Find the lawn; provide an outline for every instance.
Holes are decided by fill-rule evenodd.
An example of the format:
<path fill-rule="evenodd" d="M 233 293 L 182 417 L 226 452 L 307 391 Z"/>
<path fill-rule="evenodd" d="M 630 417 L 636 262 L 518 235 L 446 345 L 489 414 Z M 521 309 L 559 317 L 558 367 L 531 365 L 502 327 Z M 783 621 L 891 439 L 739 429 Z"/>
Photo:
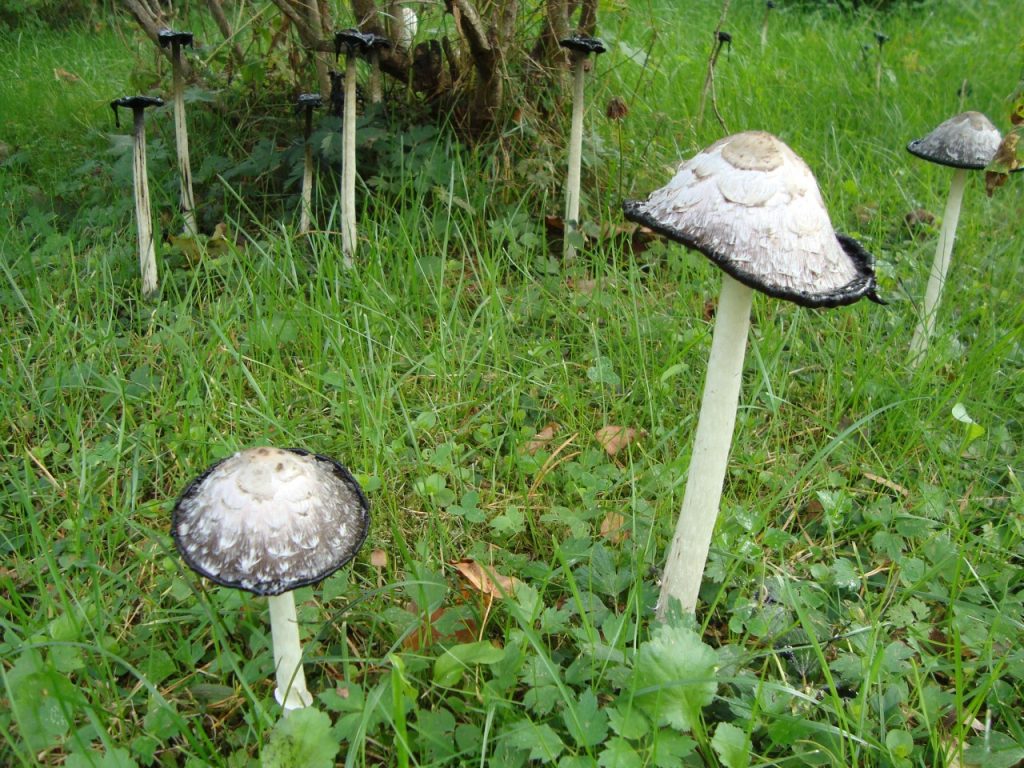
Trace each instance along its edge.
<path fill-rule="evenodd" d="M 564 144 L 550 134 L 510 135 L 506 144 L 466 146 L 430 124 L 366 133 L 359 150 L 376 159 L 359 189 L 360 249 L 352 270 L 340 258 L 331 117 L 317 119 L 321 166 L 314 235 L 295 235 L 300 124 L 280 93 L 254 147 L 198 88 L 188 96 L 202 241 L 180 241 L 171 110 L 149 114 L 149 159 L 162 288 L 154 301 L 141 298 L 127 127 L 114 128 L 110 99 L 169 86 L 168 71 L 156 82 L 153 47 L 128 23 L 111 19 L 61 31 L 33 28 L 0 32 L 0 375 L 5 383 L 0 405 L 0 764 L 86 766 L 523 766 L 1014 766 L 1024 762 L 1024 337 L 1021 177 L 987 198 L 980 172 L 968 183 L 949 278 L 930 348 L 916 367 L 908 356 L 939 228 L 904 220 L 919 208 L 941 218 L 951 171 L 909 156 L 904 145 L 965 108 L 983 111 L 1005 132 L 1024 64 L 1019 12 L 998 1 L 913 3 L 889 13 L 821 11 L 779 2 L 761 49 L 762 3 L 734 1 L 726 26 L 734 41 L 717 59 L 714 101 L 696 121 L 718 3 L 602 3 L 600 32 L 609 48 L 588 78 L 582 198 L 588 241 L 570 265 L 548 243 L 544 215 L 561 215 Z M 707 258 L 666 241 L 638 242 L 620 204 L 666 184 L 676 164 L 727 133 L 758 128 L 779 135 L 815 172 L 835 227 L 874 253 L 883 307 L 867 302 L 821 311 L 756 296 L 728 475 L 696 616 L 660 624 L 654 619 L 660 572 L 682 500 L 721 277 Z M 211 464 L 247 446 L 299 447 L 339 459 L 357 477 L 372 506 L 369 539 L 350 566 L 296 595 L 313 708 L 283 717 L 275 698 L 266 600 L 199 579 L 181 561 L 170 538 L 171 508 L 184 487 Z M 621 122 L 604 117 L 613 96 L 630 108 Z"/>

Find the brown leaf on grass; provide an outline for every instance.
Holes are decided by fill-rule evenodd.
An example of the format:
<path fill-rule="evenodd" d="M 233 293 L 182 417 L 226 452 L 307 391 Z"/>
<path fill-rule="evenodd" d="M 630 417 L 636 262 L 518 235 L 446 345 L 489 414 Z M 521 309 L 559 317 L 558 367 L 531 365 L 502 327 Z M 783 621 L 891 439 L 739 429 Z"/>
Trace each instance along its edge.
<path fill-rule="evenodd" d="M 475 641 L 478 636 L 478 628 L 473 620 L 467 617 L 461 619 L 453 632 L 443 633 L 437 628 L 442 621 L 447 609 L 442 606 L 431 613 L 428 621 L 422 621 L 417 628 L 402 640 L 403 649 L 411 651 L 419 651 L 439 641 L 458 643 L 466 643 Z M 421 613 L 415 603 L 408 603 L 405 607 L 408 612 L 415 614 Z"/>
<path fill-rule="evenodd" d="M 545 215 L 544 220 L 546 232 L 550 236 L 556 236 L 561 237 L 564 233 L 565 230 L 564 221 L 561 216 L 551 215 Z"/>
<path fill-rule="evenodd" d="M 643 432 L 631 427 L 607 425 L 598 430 L 595 434 L 595 438 L 610 456 L 615 456 L 618 452 L 641 436 Z"/>
<path fill-rule="evenodd" d="M 909 497 L 910 491 L 906 488 L 886 478 L 864 471 L 863 475 L 866 479 L 883 486 L 905 497 Z"/>
<path fill-rule="evenodd" d="M 991 197 L 996 189 L 1004 185 L 1008 179 L 1008 175 L 1021 165 L 1017 155 L 1017 148 L 1019 137 L 1016 131 L 1011 131 L 1004 137 L 993 158 L 986 168 L 985 181 L 987 195 Z"/>
<path fill-rule="evenodd" d="M 57 67 L 53 69 L 53 73 L 56 80 L 68 83 L 77 83 L 81 82 L 81 78 L 73 73 L 62 68 Z"/>
<path fill-rule="evenodd" d="M 462 559 L 450 563 L 475 590 L 491 598 L 501 598 L 513 595 L 519 581 L 515 578 L 502 575 L 489 566 L 485 566 L 472 559 Z"/>
<path fill-rule="evenodd" d="M 591 295 L 597 287 L 598 283 L 595 279 L 569 277 L 566 281 L 566 284 L 569 289 L 585 295 Z"/>
<path fill-rule="evenodd" d="M 523 450 L 530 455 L 534 455 L 540 450 L 546 447 L 554 437 L 560 429 L 560 425 L 554 422 L 550 422 L 532 438 L 525 444 Z"/>
<path fill-rule="evenodd" d="M 630 531 L 625 528 L 626 519 L 623 515 L 616 512 L 608 512 L 601 521 L 600 528 L 600 535 L 614 544 L 618 544 L 629 538 Z"/>

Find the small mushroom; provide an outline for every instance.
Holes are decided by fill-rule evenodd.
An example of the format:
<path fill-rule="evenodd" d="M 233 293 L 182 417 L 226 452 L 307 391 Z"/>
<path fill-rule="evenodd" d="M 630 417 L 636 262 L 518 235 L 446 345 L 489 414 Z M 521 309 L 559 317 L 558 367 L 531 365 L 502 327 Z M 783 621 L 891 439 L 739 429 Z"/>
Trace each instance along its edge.
<path fill-rule="evenodd" d="M 592 54 L 598 55 L 606 51 L 604 43 L 598 38 L 576 35 L 559 40 L 560 46 L 568 50 L 573 73 L 572 113 L 569 143 L 568 170 L 566 188 L 565 232 L 563 250 L 564 259 L 569 262 L 575 258 L 575 248 L 572 237 L 579 232 L 580 185 L 584 105 L 584 80 L 587 57 Z"/>
<path fill-rule="evenodd" d="M 948 119 L 923 138 L 912 141 L 906 147 L 911 154 L 930 162 L 954 168 L 935 255 L 925 295 L 921 317 L 913 335 L 910 347 L 910 363 L 916 365 L 927 348 L 935 325 L 935 316 L 950 263 L 961 207 L 969 170 L 982 170 L 991 162 L 1001 143 L 1001 134 L 987 117 L 979 112 L 968 111 Z"/>
<path fill-rule="evenodd" d="M 164 101 L 158 97 L 139 96 L 118 98 L 110 103 L 115 115 L 115 124 L 120 127 L 118 107 L 130 108 L 133 113 L 133 184 L 136 212 L 142 292 L 144 296 L 151 297 L 157 292 L 158 278 L 149 196 L 145 133 L 145 109 L 149 107 L 159 107 L 164 105 Z"/>
<path fill-rule="evenodd" d="M 704 254 L 724 271 L 705 385 L 680 516 L 667 559 L 657 611 L 662 621 L 676 600 L 686 613 L 694 610 L 720 502 L 737 409 L 753 290 L 809 307 L 831 307 L 850 304 L 866 296 L 878 302 L 872 257 L 854 240 L 834 232 L 813 175 L 803 160 L 775 136 L 762 132 L 746 132 L 723 138 L 681 165 L 672 181 L 645 200 L 624 202 L 626 217 Z"/>
<path fill-rule="evenodd" d="M 161 29 L 158 34 L 160 46 L 165 48 L 170 46 L 171 50 L 173 81 L 173 97 L 176 145 L 180 183 L 180 202 L 185 234 L 190 237 L 195 237 L 198 231 L 195 214 L 195 203 L 192 184 L 184 100 L 184 81 L 182 69 L 181 47 L 185 45 L 193 46 L 193 33 Z"/>
<path fill-rule="evenodd" d="M 344 101 L 341 213 L 342 249 L 346 264 L 350 267 L 355 254 L 357 233 L 355 209 L 355 182 L 356 86 L 356 62 L 359 55 L 369 53 L 372 57 L 381 47 L 391 44 L 384 38 L 352 28 L 336 32 L 334 40 L 336 57 L 345 51 L 346 57 Z M 379 85 L 379 71 L 378 67 L 378 89 Z"/>
<path fill-rule="evenodd" d="M 875 80 L 876 90 L 880 90 L 883 68 L 883 48 L 889 37 L 881 32 L 875 32 L 875 37 L 877 45 L 877 54 Z"/>
<path fill-rule="evenodd" d="M 772 10 L 776 7 L 773 0 L 766 0 L 765 7 L 765 12 L 763 17 L 760 36 L 761 47 L 763 51 L 767 47 L 768 34 L 769 20 Z"/>
<path fill-rule="evenodd" d="M 310 138 L 312 131 L 312 114 L 314 109 L 319 108 L 322 104 L 321 94 L 305 93 L 299 95 L 296 104 L 296 111 L 304 114 L 304 162 L 301 192 L 301 200 L 299 234 L 307 234 L 310 229 L 313 165 L 312 146 L 310 142 Z"/>
<path fill-rule="evenodd" d="M 179 553 L 191 569 L 220 585 L 268 596 L 276 679 L 275 699 L 287 710 L 309 706 L 313 701 L 305 683 L 293 589 L 320 582 L 350 561 L 364 542 L 369 526 L 369 503 L 353 476 L 335 460 L 301 450 L 260 447 L 244 450 L 213 465 L 186 487 L 174 508 L 171 533 Z"/>

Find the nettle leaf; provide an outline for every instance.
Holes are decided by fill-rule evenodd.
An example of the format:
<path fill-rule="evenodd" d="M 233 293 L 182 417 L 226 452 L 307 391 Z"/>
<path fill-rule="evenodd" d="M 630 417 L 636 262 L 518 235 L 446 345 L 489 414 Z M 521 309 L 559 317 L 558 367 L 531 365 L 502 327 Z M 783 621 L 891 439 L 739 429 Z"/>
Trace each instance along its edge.
<path fill-rule="evenodd" d="M 263 768 L 290 768 L 301 765 L 307 768 L 333 768 L 340 745 L 331 730 L 331 720 L 327 714 L 314 708 L 304 708 L 291 711 L 274 726 L 268 743 L 261 753 L 261 764 Z"/>
<path fill-rule="evenodd" d="M 657 628 L 650 639 L 642 644 L 637 654 L 635 673 L 637 690 L 634 700 L 655 722 L 667 724 L 682 732 L 688 732 L 699 719 L 701 709 L 712 702 L 717 690 L 716 671 L 716 656 L 714 650 L 702 642 L 699 635 L 691 629 L 676 625 L 662 625 Z"/>
<path fill-rule="evenodd" d="M 711 742 L 712 747 L 724 766 L 728 768 L 747 768 L 750 764 L 751 743 L 746 733 L 741 729 L 729 723 L 718 723 Z"/>

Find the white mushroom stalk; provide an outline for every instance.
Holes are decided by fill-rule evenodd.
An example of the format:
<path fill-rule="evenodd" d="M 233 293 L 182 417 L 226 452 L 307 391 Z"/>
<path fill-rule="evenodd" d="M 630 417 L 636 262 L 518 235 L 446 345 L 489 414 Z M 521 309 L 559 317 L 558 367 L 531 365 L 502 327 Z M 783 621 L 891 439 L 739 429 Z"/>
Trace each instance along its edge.
<path fill-rule="evenodd" d="M 306 93 L 299 96 L 295 107 L 304 115 L 304 160 L 301 193 L 299 233 L 304 235 L 310 231 L 311 218 L 313 175 L 313 157 L 310 139 L 312 131 L 312 116 L 313 110 L 321 106 L 322 100 L 319 94 Z"/>
<path fill-rule="evenodd" d="M 193 34 L 188 32 L 177 32 L 165 29 L 159 32 L 158 36 L 161 47 L 171 46 L 173 81 L 173 96 L 176 146 L 180 187 L 180 207 L 184 222 L 184 233 L 191 237 L 195 237 L 198 231 L 196 222 L 194 197 L 192 183 L 184 99 L 184 81 L 182 69 L 181 49 L 183 45 L 193 45 Z"/>
<path fill-rule="evenodd" d="M 293 590 L 322 580 L 350 561 L 364 541 L 369 526 L 369 504 L 352 475 L 333 459 L 299 450 L 264 447 L 244 450 L 212 466 L 184 490 L 174 509 L 171 534 L 182 557 L 190 568 L 220 585 L 268 596 L 276 684 L 275 697 L 286 711 L 309 706 L 314 699 L 307 686 L 302 664 L 302 652 Z"/>
<path fill-rule="evenodd" d="M 564 220 L 564 235 L 563 256 L 565 261 L 572 261 L 576 256 L 574 241 L 580 233 L 580 198 L 585 74 L 588 55 L 603 53 L 606 49 L 602 41 L 596 38 L 575 35 L 559 41 L 560 45 L 569 50 L 573 76 L 572 111 L 568 153 L 568 166 L 566 188 L 566 204 Z"/>
<path fill-rule="evenodd" d="M 339 57 L 343 50 L 346 55 L 346 62 L 344 86 L 343 139 L 341 210 L 342 250 L 346 266 L 352 266 L 357 246 L 357 226 L 355 205 L 356 155 L 356 61 L 360 53 L 365 54 L 387 44 L 386 39 L 374 34 L 361 32 L 356 29 L 347 29 L 335 33 L 335 52 Z"/>
<path fill-rule="evenodd" d="M 645 201 L 627 201 L 624 205 L 625 216 L 703 253 L 726 273 L 723 279 L 705 385 L 681 510 L 664 569 L 657 614 L 662 621 L 677 607 L 688 614 L 694 611 L 719 509 L 737 411 L 753 289 L 808 307 L 830 307 L 853 303 L 865 296 L 878 301 L 871 257 L 854 240 L 834 233 L 813 176 L 804 162 L 776 137 L 762 132 L 747 132 L 724 138 L 680 166 L 675 177 Z"/>
<path fill-rule="evenodd" d="M 158 277 L 153 229 L 151 215 L 148 181 L 145 130 L 145 108 L 150 107 L 159 107 L 165 103 L 158 97 L 137 96 L 120 98 L 110 103 L 115 115 L 115 121 L 119 126 L 118 107 L 130 108 L 133 113 L 133 188 L 136 213 L 142 295 L 148 298 L 156 295 L 158 287 Z"/>
<path fill-rule="evenodd" d="M 921 314 L 911 341 L 909 357 L 911 366 L 918 365 L 927 349 L 936 324 L 936 316 L 949 269 L 969 170 L 982 170 L 993 160 L 1002 140 L 1001 134 L 986 116 L 977 112 L 966 112 L 946 120 L 925 137 L 911 142 L 906 146 L 909 152 L 922 159 L 954 169 L 936 250 L 926 290 Z"/>
<path fill-rule="evenodd" d="M 765 13 L 763 17 L 760 34 L 760 40 L 762 52 L 767 47 L 768 37 L 769 19 L 771 12 L 775 7 L 773 0 L 766 0 Z"/>

